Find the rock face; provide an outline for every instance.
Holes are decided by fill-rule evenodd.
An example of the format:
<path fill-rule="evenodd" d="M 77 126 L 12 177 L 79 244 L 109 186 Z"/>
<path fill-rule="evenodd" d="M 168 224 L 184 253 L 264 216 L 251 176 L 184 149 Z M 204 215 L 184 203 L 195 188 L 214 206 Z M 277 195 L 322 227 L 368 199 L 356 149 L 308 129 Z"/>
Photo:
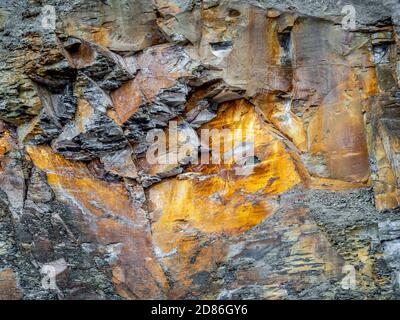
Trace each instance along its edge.
<path fill-rule="evenodd" d="M 395 1 L 360 1 L 355 4 L 355 26 L 349 30 L 341 1 L 132 0 L 84 1 L 3 0 L 0 6 L 0 238 L 0 299 L 400 299 L 400 5 Z"/>

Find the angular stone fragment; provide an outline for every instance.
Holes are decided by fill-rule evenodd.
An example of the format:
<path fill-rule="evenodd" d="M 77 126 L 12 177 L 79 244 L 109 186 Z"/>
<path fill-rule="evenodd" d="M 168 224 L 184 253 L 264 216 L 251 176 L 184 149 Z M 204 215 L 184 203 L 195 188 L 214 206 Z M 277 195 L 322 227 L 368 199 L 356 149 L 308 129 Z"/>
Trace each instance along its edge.
<path fill-rule="evenodd" d="M 289 138 L 301 152 L 306 152 L 308 148 L 307 137 L 306 131 L 304 127 L 303 119 L 302 119 L 292 112 L 292 101 L 281 99 L 273 95 L 261 95 L 254 98 L 254 102 L 260 109 L 265 118 L 275 126 L 278 130 Z"/>
<path fill-rule="evenodd" d="M 157 24 L 162 31 L 170 42 L 178 44 L 184 44 L 188 43 L 194 44 L 198 44 L 201 38 L 201 10 L 197 7 L 190 11 L 180 12 L 176 13 L 172 18 L 166 19 L 158 20 Z"/>
<path fill-rule="evenodd" d="M 113 105 L 111 100 L 109 96 L 94 80 L 82 73 L 79 73 L 75 83 L 74 91 L 74 95 L 78 98 L 86 100 L 93 109 L 98 111 L 102 113 L 106 113 L 108 109 L 112 109 Z"/>
<path fill-rule="evenodd" d="M 185 107 L 185 117 L 188 117 L 192 121 L 191 117 L 198 114 L 197 111 L 204 110 L 204 106 L 208 105 L 207 109 L 211 112 L 216 112 L 214 111 L 218 108 L 218 104 L 233 100 L 242 99 L 245 91 L 239 88 L 230 86 L 222 80 L 213 80 L 205 83 L 201 85 L 191 92 Z"/>
<path fill-rule="evenodd" d="M 46 175 L 38 169 L 33 168 L 30 174 L 29 183 L 27 194 L 27 199 L 28 199 L 36 203 L 48 203 L 54 199 L 54 195 L 51 189 L 47 184 Z"/>
<path fill-rule="evenodd" d="M 135 147 L 135 152 L 139 154 L 146 150 L 147 146 L 145 142 L 146 132 L 151 129 L 165 127 L 168 121 L 182 113 L 189 89 L 186 83 L 189 78 L 193 76 L 192 73 L 196 65 L 185 50 L 180 47 L 172 45 L 160 45 L 146 50 L 139 54 L 135 57 L 137 66 L 140 70 L 134 79 L 128 82 L 111 94 L 117 117 L 124 126 L 126 136 L 139 145 Z"/>
<path fill-rule="evenodd" d="M 90 42 L 77 40 L 73 44 L 69 45 L 67 41 L 65 52 L 68 59 L 73 66 L 80 71 L 97 82 L 99 86 L 106 90 L 114 90 L 121 86 L 121 84 L 133 78 L 136 71 L 135 64 L 129 61 L 127 62 L 119 55 L 110 51 L 105 48 Z"/>
<path fill-rule="evenodd" d="M 75 86 L 75 94 L 78 100 L 77 111 L 74 120 L 65 125 L 62 132 L 52 143 L 54 149 L 61 153 L 69 159 L 84 160 L 89 160 L 103 155 L 107 152 L 121 150 L 127 146 L 127 141 L 123 134 L 122 129 L 110 118 L 106 114 L 107 109 L 111 108 L 112 102 L 106 93 L 92 80 L 85 75 L 81 74 Z"/>
<path fill-rule="evenodd" d="M 38 144 L 49 142 L 60 134 L 63 126 L 65 124 L 73 118 L 76 110 L 77 99 L 73 94 L 71 85 L 67 85 L 64 89 L 58 92 L 50 92 L 42 87 L 38 87 L 38 91 L 42 104 L 42 109 L 39 114 L 30 121 L 19 127 L 19 139 L 23 142 L 27 142 L 29 141 L 33 143 Z"/>
<path fill-rule="evenodd" d="M 191 127 L 195 128 L 195 129 L 200 127 L 200 126 L 209 122 L 213 119 L 214 119 L 216 115 L 213 112 L 206 108 L 206 109 L 201 110 L 192 121 L 191 123 Z"/>
<path fill-rule="evenodd" d="M 118 126 L 109 118 L 104 114 L 99 111 L 95 110 L 84 100 L 78 100 L 78 108 L 75 121 L 65 126 L 63 132 L 54 141 L 52 145 L 55 151 L 60 153 L 68 159 L 81 160 L 89 160 L 94 158 L 103 156 L 107 153 L 124 149 L 127 145 L 127 141 L 123 134 L 122 129 Z"/>
<path fill-rule="evenodd" d="M 197 163 L 200 143 L 197 133 L 185 122 L 178 123 L 175 121 L 171 121 L 168 128 L 165 132 L 161 130 L 151 131 L 149 137 L 151 144 L 146 153 L 145 157 L 139 158 L 138 160 L 139 180 L 144 187 L 148 187 L 152 184 L 160 181 L 164 178 L 176 175 L 183 172 L 183 167 L 193 163 Z"/>
<path fill-rule="evenodd" d="M 63 129 L 62 133 L 52 143 L 53 148 L 69 159 L 82 160 L 88 160 L 106 155 L 107 153 L 125 149 L 128 143 L 121 128 L 110 118 L 106 114 L 107 109 L 111 108 L 112 103 L 108 95 L 89 78 L 82 74 L 75 86 L 75 94 L 78 99 L 77 111 L 74 120 L 68 123 Z"/>
<path fill-rule="evenodd" d="M 134 155 L 132 149 L 129 147 L 124 150 L 112 152 L 108 153 L 102 157 L 101 157 L 100 161 L 104 164 L 104 169 L 108 172 L 115 175 L 127 178 L 134 179 L 138 177 L 137 172 L 136 166 L 133 160 Z"/>

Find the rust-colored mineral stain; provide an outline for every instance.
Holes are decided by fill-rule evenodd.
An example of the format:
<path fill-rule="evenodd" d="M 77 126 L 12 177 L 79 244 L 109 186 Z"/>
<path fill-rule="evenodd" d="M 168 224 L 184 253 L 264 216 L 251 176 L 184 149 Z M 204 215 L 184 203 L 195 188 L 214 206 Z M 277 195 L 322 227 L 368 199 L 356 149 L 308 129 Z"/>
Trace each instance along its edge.
<path fill-rule="evenodd" d="M 92 214 L 100 217 L 105 214 L 113 213 L 122 216 L 133 219 L 135 218 L 135 213 L 131 206 L 128 194 L 124 186 L 118 183 L 112 183 L 99 180 L 92 176 L 84 163 L 65 160 L 61 155 L 56 154 L 48 147 L 39 147 L 27 146 L 27 151 L 35 166 L 47 173 L 49 184 L 63 194 L 78 200 L 82 207 Z"/>
<path fill-rule="evenodd" d="M 255 155 L 261 162 L 254 168 L 255 174 L 247 176 L 237 176 L 233 178 L 237 184 L 252 192 L 259 191 L 266 187 L 265 192 L 269 194 L 278 194 L 287 190 L 298 184 L 303 182 L 303 170 L 298 165 L 293 153 L 289 150 L 290 148 L 286 145 L 285 140 L 274 128 L 265 122 L 250 103 L 243 100 L 237 100 L 225 103 L 220 106 L 217 117 L 202 127 L 211 131 L 216 129 L 223 134 L 219 135 L 224 139 L 220 144 L 220 154 L 224 154 L 244 142 L 254 143 L 254 149 Z M 190 169 L 197 172 L 204 170 L 208 174 L 217 174 L 220 170 L 225 169 L 231 170 L 235 164 L 231 161 L 218 165 L 205 165 Z M 213 136 L 209 140 L 210 149 L 213 145 Z M 207 145 L 207 140 L 202 142 Z M 228 149 L 224 149 L 227 145 Z"/>
<path fill-rule="evenodd" d="M 87 41 L 91 41 L 97 44 L 101 45 L 105 47 L 110 47 L 110 42 L 109 27 L 106 22 L 103 26 L 98 27 L 82 23 L 76 21 L 70 17 L 66 17 L 63 22 L 66 34 L 70 35 L 75 37 L 82 38 Z"/>
<path fill-rule="evenodd" d="M 299 151 L 303 152 L 307 152 L 307 136 L 304 123 L 302 119 L 292 112 L 291 107 L 291 100 L 282 101 L 277 99 L 275 95 L 271 94 L 260 94 L 254 98 L 254 102 L 261 112 L 267 121 L 271 123 L 282 133 L 295 144 Z"/>
<path fill-rule="evenodd" d="M 12 137 L 10 136 L 10 132 L 7 130 L 3 131 L 5 132 L 0 133 L 0 159 L 7 153 L 12 149 Z"/>
<path fill-rule="evenodd" d="M 13 149 L 13 143 L 14 143 L 9 131 L 6 129 L 1 133 L 0 134 L 0 172 L 1 174 L 4 170 L 5 163 L 3 162 L 7 162 L 7 153 Z"/>
<path fill-rule="evenodd" d="M 92 41 L 101 45 L 105 47 L 109 47 L 111 44 L 110 35 L 110 33 L 112 25 L 106 23 L 101 26 L 102 27 L 93 28 L 92 37 Z"/>
<path fill-rule="evenodd" d="M 252 105 L 243 99 L 221 104 L 216 118 L 202 128 L 211 129 L 228 129 L 233 133 L 235 129 L 252 130 L 255 136 L 255 152 L 260 161 L 252 173 L 242 176 L 236 174 L 234 168 L 236 163 L 192 166 L 189 170 L 193 176 L 167 179 L 148 189 L 148 196 L 153 219 L 152 230 L 154 244 L 162 257 L 163 264 L 167 265 L 172 277 L 180 279 L 178 289 L 170 291 L 170 296 L 179 297 L 194 285 L 190 277 L 200 271 L 205 272 L 223 258 L 221 254 L 223 246 L 216 250 L 219 245 L 218 241 L 207 246 L 208 254 L 200 255 L 193 264 L 191 261 L 194 253 L 199 252 L 199 243 L 204 239 L 217 238 L 238 235 L 254 227 L 276 211 L 276 196 L 304 182 L 295 162 L 282 140 L 275 133 L 274 129 L 263 121 Z M 242 143 L 247 136 L 234 135 L 226 138 Z M 223 153 L 227 151 L 222 144 L 221 149 Z"/>
<path fill-rule="evenodd" d="M 136 78 L 131 80 L 124 84 L 118 89 L 112 92 L 111 95 L 113 102 L 114 107 L 120 123 L 125 123 L 139 108 L 144 102 L 142 95 L 141 90 L 138 79 Z"/>
<path fill-rule="evenodd" d="M 112 267 L 113 280 L 116 286 L 117 293 L 128 299 L 142 299 L 148 297 L 163 297 L 164 291 L 169 287 L 164 273 L 153 254 L 151 241 L 149 235 L 145 232 L 146 228 L 140 221 L 131 221 L 137 224 L 135 227 L 130 226 L 122 221 L 118 221 L 108 218 L 103 218 L 97 222 L 97 235 L 103 243 L 124 243 L 118 260 Z"/>
<path fill-rule="evenodd" d="M 310 150 L 313 154 L 317 154 L 321 152 L 326 154 L 327 164 L 328 170 L 331 178 L 349 181 L 360 182 L 368 180 L 370 172 L 369 167 L 368 152 L 361 99 L 353 89 L 356 85 L 351 78 L 346 82 L 344 82 L 330 92 L 325 98 L 321 106 L 312 120 L 309 128 Z"/>
<path fill-rule="evenodd" d="M 89 104 L 87 100 L 81 99 L 79 99 L 78 102 L 76 114 L 75 118 L 76 122 L 76 125 L 80 132 L 85 132 L 86 130 L 86 121 L 91 118 L 94 112 L 94 111 L 93 107 Z"/>
<path fill-rule="evenodd" d="M 395 174 L 387 156 L 381 137 L 377 136 L 376 139 L 373 150 L 378 170 L 373 180 L 374 185 L 375 201 L 376 206 L 378 210 L 391 209 L 396 208 L 400 206 L 400 190 L 397 183 Z"/>
<path fill-rule="evenodd" d="M 115 109 L 122 123 L 124 123 L 137 111 L 139 107 L 149 102 L 153 102 L 157 95 L 164 89 L 172 87 L 180 77 L 188 76 L 190 74 L 176 65 L 181 62 L 174 51 L 174 46 L 169 45 L 161 45 L 153 47 L 139 54 L 136 58 L 136 62 L 140 70 L 134 79 L 129 81 L 113 92 L 111 94 Z"/>
<path fill-rule="evenodd" d="M 292 33 L 295 72 L 294 76 L 295 82 L 294 97 L 307 100 L 308 107 L 314 105 L 318 106 L 307 124 L 307 150 L 314 157 L 323 157 L 326 168 L 323 177 L 357 183 L 366 183 L 370 175 L 370 170 L 364 118 L 366 99 L 377 92 L 376 79 L 374 72 L 370 70 L 371 62 L 371 54 L 368 49 L 366 38 L 362 36 L 347 35 L 340 29 L 326 22 L 303 18 L 298 20 L 294 26 Z M 344 43 L 351 49 L 347 55 L 343 56 L 340 52 L 338 43 Z M 333 41 L 326 41 L 326 35 Z M 314 43 L 321 43 L 316 47 Z M 362 66 L 357 68 L 352 65 Z"/>
<path fill-rule="evenodd" d="M 154 226 L 154 231 L 156 235 L 165 234 L 167 228 L 174 228 L 175 224 L 180 222 L 189 224 L 193 227 L 204 232 L 214 233 L 215 232 L 229 234 L 240 233 L 256 225 L 272 212 L 273 206 L 269 205 L 266 201 L 260 199 L 252 203 L 246 202 L 246 193 L 241 194 L 241 186 L 237 186 L 234 182 L 218 177 L 214 177 L 202 181 L 182 180 L 184 181 L 174 180 L 167 181 L 159 184 L 150 190 L 150 197 L 156 204 L 157 208 L 161 209 L 163 213 L 160 220 Z M 168 248 L 171 240 L 167 238 L 160 242 L 160 246 Z M 157 241 L 161 240 L 156 237 Z"/>
<path fill-rule="evenodd" d="M 89 66 L 94 62 L 96 54 L 95 50 L 91 48 L 88 44 L 84 43 L 82 43 L 78 48 L 77 50 L 73 52 L 69 52 L 69 55 L 72 60 L 73 64 L 75 68 L 80 69 Z"/>
<path fill-rule="evenodd" d="M 163 297 L 163 290 L 167 285 L 162 270 L 153 255 L 145 218 L 142 214 L 138 215 L 135 210 L 129 195 L 123 183 L 112 183 L 99 180 L 92 176 L 84 163 L 69 161 L 56 154 L 47 146 L 37 147 L 27 146 L 27 151 L 35 166 L 47 174 L 48 182 L 60 199 L 69 203 L 81 211 L 85 218 L 92 222 L 90 229 L 82 231 L 98 238 L 99 242 L 105 245 L 119 243 L 123 244 L 117 263 L 113 266 L 113 270 L 117 269 L 124 276 L 117 279 L 115 283 L 118 292 L 124 292 L 124 297 L 131 298 L 146 298 Z"/>
<path fill-rule="evenodd" d="M 174 64 L 179 62 L 176 57 L 173 56 L 173 46 L 169 45 L 160 45 L 144 52 L 137 57 L 137 64 L 142 71 L 137 76 L 143 93 L 147 100 L 151 100 L 164 88 L 168 88 L 174 85 L 176 80 L 180 77 L 183 77 L 185 74 L 184 70 L 174 69 Z"/>

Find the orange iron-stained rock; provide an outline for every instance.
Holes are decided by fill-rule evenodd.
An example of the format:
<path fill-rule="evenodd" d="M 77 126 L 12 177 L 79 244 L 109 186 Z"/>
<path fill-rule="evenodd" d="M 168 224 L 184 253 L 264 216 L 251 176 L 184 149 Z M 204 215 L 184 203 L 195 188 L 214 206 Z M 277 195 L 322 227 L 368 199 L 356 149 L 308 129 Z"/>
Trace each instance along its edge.
<path fill-rule="evenodd" d="M 100 244 L 107 245 L 120 242 L 122 247 L 116 263 L 111 267 L 119 276 L 114 279 L 117 291 L 127 298 L 137 298 L 164 297 L 164 291 L 167 286 L 162 270 L 153 254 L 146 221 L 143 210 L 135 206 L 128 191 L 123 183 L 111 183 L 99 180 L 93 177 L 83 163 L 69 161 L 54 153 L 47 147 L 28 147 L 27 150 L 35 166 L 47 173 L 48 182 L 55 192 L 58 199 L 72 206 L 85 219 L 92 222 L 90 228 L 81 230 L 81 232 L 94 236 Z"/>

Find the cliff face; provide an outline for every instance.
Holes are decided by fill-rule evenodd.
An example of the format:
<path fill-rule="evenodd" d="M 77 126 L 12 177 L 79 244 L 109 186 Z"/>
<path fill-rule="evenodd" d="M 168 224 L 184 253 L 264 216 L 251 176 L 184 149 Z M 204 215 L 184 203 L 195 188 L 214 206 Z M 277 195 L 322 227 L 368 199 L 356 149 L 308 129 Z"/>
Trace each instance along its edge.
<path fill-rule="evenodd" d="M 342 26 L 342 6 L 338 1 L 132 0 L 76 1 L 0 0 L 0 299 L 208 299 L 311 299 L 399 299 L 400 285 L 400 8 L 398 1 L 354 1 L 356 30 L 348 30 Z M 173 135 L 189 137 L 189 149 L 176 153 L 176 163 L 153 163 L 147 156 L 152 147 L 147 134 L 155 130 L 167 140 Z M 252 146 L 254 167 L 233 157 L 222 163 L 197 161 L 211 158 L 208 138 L 200 134 L 205 128 L 215 133 L 226 131 L 220 154 L 234 154 Z M 169 155 L 183 146 L 180 139 L 164 152 Z M 45 286 L 55 280 L 56 287 Z M 250 137 L 236 132 L 251 132 Z"/>

